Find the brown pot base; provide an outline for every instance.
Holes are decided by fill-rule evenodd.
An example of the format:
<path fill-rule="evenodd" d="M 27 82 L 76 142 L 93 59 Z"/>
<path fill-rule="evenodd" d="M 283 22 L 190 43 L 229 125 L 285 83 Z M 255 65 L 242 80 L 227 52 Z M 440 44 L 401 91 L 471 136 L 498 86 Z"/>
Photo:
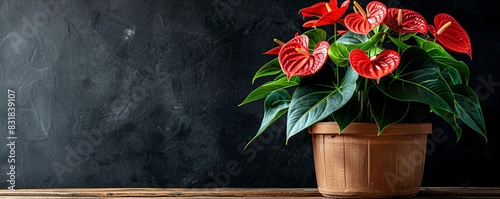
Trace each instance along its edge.
<path fill-rule="evenodd" d="M 336 122 L 320 122 L 310 127 L 308 132 L 312 135 L 315 166 L 319 193 L 327 197 L 389 198 L 394 197 L 410 197 L 417 194 L 421 184 L 425 160 L 427 135 L 433 131 L 430 123 L 422 124 L 395 124 L 386 128 L 381 135 L 377 135 L 377 126 L 373 123 L 354 123 L 350 125 L 339 135 L 339 129 Z"/>
<path fill-rule="evenodd" d="M 347 194 L 343 193 L 333 193 L 329 194 L 325 192 L 326 193 L 321 193 L 324 197 L 340 199 L 344 198 L 348 199 L 346 198 L 409 198 L 414 196 L 418 193 L 404 194 L 385 194 L 383 193 L 379 195 L 375 194 L 368 193 L 351 193 Z"/>

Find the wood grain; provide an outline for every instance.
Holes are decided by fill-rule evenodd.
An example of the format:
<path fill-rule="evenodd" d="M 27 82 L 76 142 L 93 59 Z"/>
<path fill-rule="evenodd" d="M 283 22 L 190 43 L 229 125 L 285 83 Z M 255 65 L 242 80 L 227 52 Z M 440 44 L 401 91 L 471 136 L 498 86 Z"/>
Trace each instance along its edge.
<path fill-rule="evenodd" d="M 13 191 L 5 189 L 0 191 L 0 198 L 93 198 L 121 198 L 125 197 L 130 198 L 164 198 L 173 197 L 196 198 L 323 198 L 316 188 L 56 188 L 54 189 L 20 189 Z M 423 187 L 415 198 L 500 198 L 500 188 L 490 187 L 484 187 L 480 188 L 476 187 Z"/>

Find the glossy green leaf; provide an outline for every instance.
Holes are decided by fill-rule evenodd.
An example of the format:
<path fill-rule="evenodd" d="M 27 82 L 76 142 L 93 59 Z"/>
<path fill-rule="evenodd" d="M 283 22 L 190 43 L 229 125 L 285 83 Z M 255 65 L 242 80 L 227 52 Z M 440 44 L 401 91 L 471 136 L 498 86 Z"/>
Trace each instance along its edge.
<path fill-rule="evenodd" d="M 312 29 L 303 33 L 303 35 L 305 35 L 309 37 L 309 46 L 310 50 L 313 50 L 315 48 L 316 44 L 320 42 L 321 41 L 325 41 L 326 39 L 327 34 L 326 33 L 323 29 Z"/>
<path fill-rule="evenodd" d="M 432 44 L 434 45 L 425 45 L 430 48 L 422 48 L 432 57 L 439 57 L 454 58 L 440 46 L 434 43 L 427 41 L 423 41 Z"/>
<path fill-rule="evenodd" d="M 369 40 L 369 38 L 364 34 L 357 34 L 353 32 L 349 31 L 338 39 L 337 42 L 337 43 L 344 44 L 358 44 L 363 43 Z"/>
<path fill-rule="evenodd" d="M 274 81 L 276 81 L 285 77 L 287 77 L 285 73 L 281 73 L 277 75 L 274 79 Z"/>
<path fill-rule="evenodd" d="M 274 75 L 278 74 L 282 72 L 279 62 L 278 58 L 275 58 L 261 67 L 256 73 L 252 79 L 252 84 L 254 84 L 254 82 L 256 79 L 261 77 Z"/>
<path fill-rule="evenodd" d="M 454 98 L 450 88 L 444 78 L 442 77 L 436 62 L 424 51 L 417 47 L 410 47 L 403 53 L 401 63 L 394 75 L 389 75 L 381 79 L 379 84 L 375 84 L 380 90 L 389 96 L 398 100 L 405 101 L 413 101 L 423 103 L 440 108 L 455 114 L 456 112 L 454 106 Z"/>
<path fill-rule="evenodd" d="M 411 38 L 416 35 L 416 33 L 412 33 L 410 34 L 406 34 L 401 37 L 401 41 L 405 41 Z"/>
<path fill-rule="evenodd" d="M 383 33 L 387 32 L 389 29 L 389 27 L 385 25 L 381 24 L 377 26 L 371 31 L 375 34 L 382 33 Z"/>
<path fill-rule="evenodd" d="M 459 72 L 454 68 L 450 67 L 449 67 L 445 69 L 444 69 L 441 73 L 443 77 L 450 86 L 460 84 L 462 84 L 462 79 Z"/>
<path fill-rule="evenodd" d="M 347 103 L 354 92 L 355 88 L 355 83 L 354 83 L 343 86 L 342 88 L 336 88 L 320 86 L 313 86 L 299 87 L 292 96 L 292 102 L 290 106 L 290 111 L 288 112 L 287 133 L 287 143 L 288 139 L 313 124 L 322 120 L 328 116 L 333 112 L 337 110 Z"/>
<path fill-rule="evenodd" d="M 348 103 L 338 110 L 333 112 L 332 114 L 334 119 L 337 123 L 339 127 L 340 131 L 340 132 L 359 117 L 361 105 L 359 100 L 355 97 L 351 97 L 351 99 Z"/>
<path fill-rule="evenodd" d="M 384 49 L 378 46 L 374 46 L 372 47 L 366 51 L 368 56 L 371 57 L 377 56 L 378 55 L 386 49 Z"/>
<path fill-rule="evenodd" d="M 347 66 L 349 63 L 349 55 L 351 51 L 357 48 L 367 51 L 375 45 L 382 36 L 384 34 L 377 34 L 369 39 L 366 35 L 360 35 L 352 32 L 348 32 L 337 40 L 335 43 L 331 44 L 329 49 L 328 54 L 330 58 L 336 65 L 341 66 Z"/>
<path fill-rule="evenodd" d="M 442 46 L 432 41 L 430 41 L 421 37 L 414 35 L 413 37 L 416 41 L 419 47 L 420 47 L 427 52 L 432 56 L 447 56 L 452 57 Z M 433 52 L 431 53 L 428 52 Z"/>
<path fill-rule="evenodd" d="M 458 124 L 457 121 L 458 118 L 453 114 L 444 110 L 440 109 L 436 107 L 431 106 L 431 110 L 437 115 L 443 118 L 454 130 L 457 136 L 457 141 L 461 138 L 462 132 L 462 130 Z"/>
<path fill-rule="evenodd" d="M 338 66 L 342 66 L 343 67 L 348 65 L 349 63 L 349 53 L 350 51 L 347 45 L 338 43 L 339 42 L 334 42 L 330 47 L 328 51 L 329 58 Z"/>
<path fill-rule="evenodd" d="M 476 94 L 473 89 L 467 86 L 463 85 L 455 85 L 451 87 L 455 98 L 455 107 L 458 113 L 458 117 L 466 124 L 474 130 L 480 134 L 486 139 L 486 129 L 482 112 L 478 98 Z"/>
<path fill-rule="evenodd" d="M 440 45 L 434 42 L 430 41 L 429 41 L 418 36 L 414 36 L 413 38 L 417 41 L 418 45 L 424 50 L 438 63 L 441 70 L 443 70 L 449 67 L 452 67 L 456 69 L 464 79 L 466 81 L 466 85 L 468 83 L 470 74 L 468 66 L 462 61 L 458 61 L 452 56 Z"/>
<path fill-rule="evenodd" d="M 347 84 L 354 83 L 358 80 L 359 76 L 352 68 L 353 67 L 348 67 L 345 74 L 343 79 L 342 80 L 342 84 L 345 85 Z"/>
<path fill-rule="evenodd" d="M 358 75 L 353 70 L 349 68 L 346 73 L 343 83 L 338 87 L 330 87 L 321 85 L 305 86 L 299 87 L 294 93 L 292 97 L 292 101 L 289 108 L 287 126 L 287 142 L 291 137 L 315 123 L 322 120 L 345 105 L 351 98 L 356 88 L 356 82 Z"/>
<path fill-rule="evenodd" d="M 393 36 L 388 36 L 389 39 L 399 48 L 404 51 L 405 50 L 410 47 L 412 46 L 410 45 L 409 45 L 401 41 L 397 38 L 391 37 Z"/>
<path fill-rule="evenodd" d="M 468 84 L 470 74 L 468 66 L 462 61 L 458 61 L 453 58 L 444 57 L 440 56 L 436 56 L 432 58 L 438 63 L 441 70 L 444 70 L 448 68 L 453 68 L 459 72 L 460 76 L 464 79 L 466 83 L 464 84 Z"/>
<path fill-rule="evenodd" d="M 279 89 L 281 90 L 276 90 L 270 93 L 266 98 L 264 102 L 264 115 L 259 129 L 255 136 L 249 141 L 245 148 L 268 128 L 268 126 L 278 119 L 287 112 L 291 101 L 291 95 L 285 89 Z"/>
<path fill-rule="evenodd" d="M 355 48 L 359 48 L 365 51 L 366 51 L 376 45 L 378 41 L 382 38 L 383 34 L 384 33 L 380 33 L 375 35 L 368 40 L 362 43 L 358 44 L 355 45 Z"/>
<path fill-rule="evenodd" d="M 282 78 L 277 80 L 268 82 L 260 86 L 250 93 L 246 98 L 239 106 L 241 106 L 250 102 L 261 99 L 266 97 L 272 92 L 276 90 L 287 88 L 299 85 L 300 79 L 300 77 L 293 77 L 288 81 L 286 76 Z"/>
<path fill-rule="evenodd" d="M 409 108 L 409 102 L 405 101 L 399 101 L 386 96 L 380 93 L 377 88 L 372 88 L 368 93 L 368 98 L 371 114 L 376 123 L 378 127 L 378 134 L 380 135 L 386 127 L 392 124 L 397 123 L 404 119 L 408 112 Z"/>
<path fill-rule="evenodd" d="M 382 25 L 378 25 L 371 31 L 375 34 L 379 33 Z"/>

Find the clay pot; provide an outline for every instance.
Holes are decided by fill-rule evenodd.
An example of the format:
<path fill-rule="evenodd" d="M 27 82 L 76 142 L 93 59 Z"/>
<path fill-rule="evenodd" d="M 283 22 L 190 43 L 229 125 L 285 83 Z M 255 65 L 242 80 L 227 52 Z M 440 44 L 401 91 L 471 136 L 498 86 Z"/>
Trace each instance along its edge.
<path fill-rule="evenodd" d="M 381 135 L 377 135 L 377 125 L 373 123 L 353 123 L 343 130 L 342 134 L 339 134 L 339 128 L 336 122 L 319 122 L 308 129 L 312 136 L 315 168 L 319 192 L 328 197 L 351 197 L 374 198 L 409 197 L 416 195 L 419 190 L 423 175 L 426 151 L 427 134 L 432 133 L 432 123 L 414 124 L 393 124 L 386 128 Z"/>

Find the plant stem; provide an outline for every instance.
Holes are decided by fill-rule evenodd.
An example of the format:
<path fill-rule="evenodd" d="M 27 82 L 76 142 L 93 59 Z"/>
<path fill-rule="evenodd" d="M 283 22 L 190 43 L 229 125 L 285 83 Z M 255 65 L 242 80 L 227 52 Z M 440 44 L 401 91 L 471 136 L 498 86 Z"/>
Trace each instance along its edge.
<path fill-rule="evenodd" d="M 337 23 L 334 23 L 334 40 L 336 43 L 337 39 Z"/>
<path fill-rule="evenodd" d="M 339 66 L 336 64 L 335 63 L 336 67 L 335 71 L 336 81 L 336 85 L 338 86 L 340 82 Z M 334 42 L 338 41 L 337 40 L 337 23 L 334 23 Z"/>
<path fill-rule="evenodd" d="M 402 35 L 401 31 L 400 33 L 399 31 L 399 41 L 401 41 Z M 398 45 L 398 54 L 400 54 L 400 48 Z"/>
<path fill-rule="evenodd" d="M 363 105 L 362 109 L 366 110 L 364 111 L 365 117 L 368 120 L 366 120 L 367 122 L 370 118 L 369 115 L 367 99 L 368 87 L 368 79 L 365 78 L 363 93 L 362 103 Z"/>
<path fill-rule="evenodd" d="M 379 40 L 380 44 L 381 49 L 383 47 L 383 43 L 385 39 L 386 35 L 387 34 L 383 34 L 381 39 Z"/>
<path fill-rule="evenodd" d="M 339 78 L 340 80 L 339 75 L 340 77 L 339 72 L 339 67 L 336 63 L 335 65 L 335 69 L 333 70 L 335 70 L 335 74 L 334 75 L 336 76 L 336 80 L 335 85 L 336 87 L 339 86 Z"/>

